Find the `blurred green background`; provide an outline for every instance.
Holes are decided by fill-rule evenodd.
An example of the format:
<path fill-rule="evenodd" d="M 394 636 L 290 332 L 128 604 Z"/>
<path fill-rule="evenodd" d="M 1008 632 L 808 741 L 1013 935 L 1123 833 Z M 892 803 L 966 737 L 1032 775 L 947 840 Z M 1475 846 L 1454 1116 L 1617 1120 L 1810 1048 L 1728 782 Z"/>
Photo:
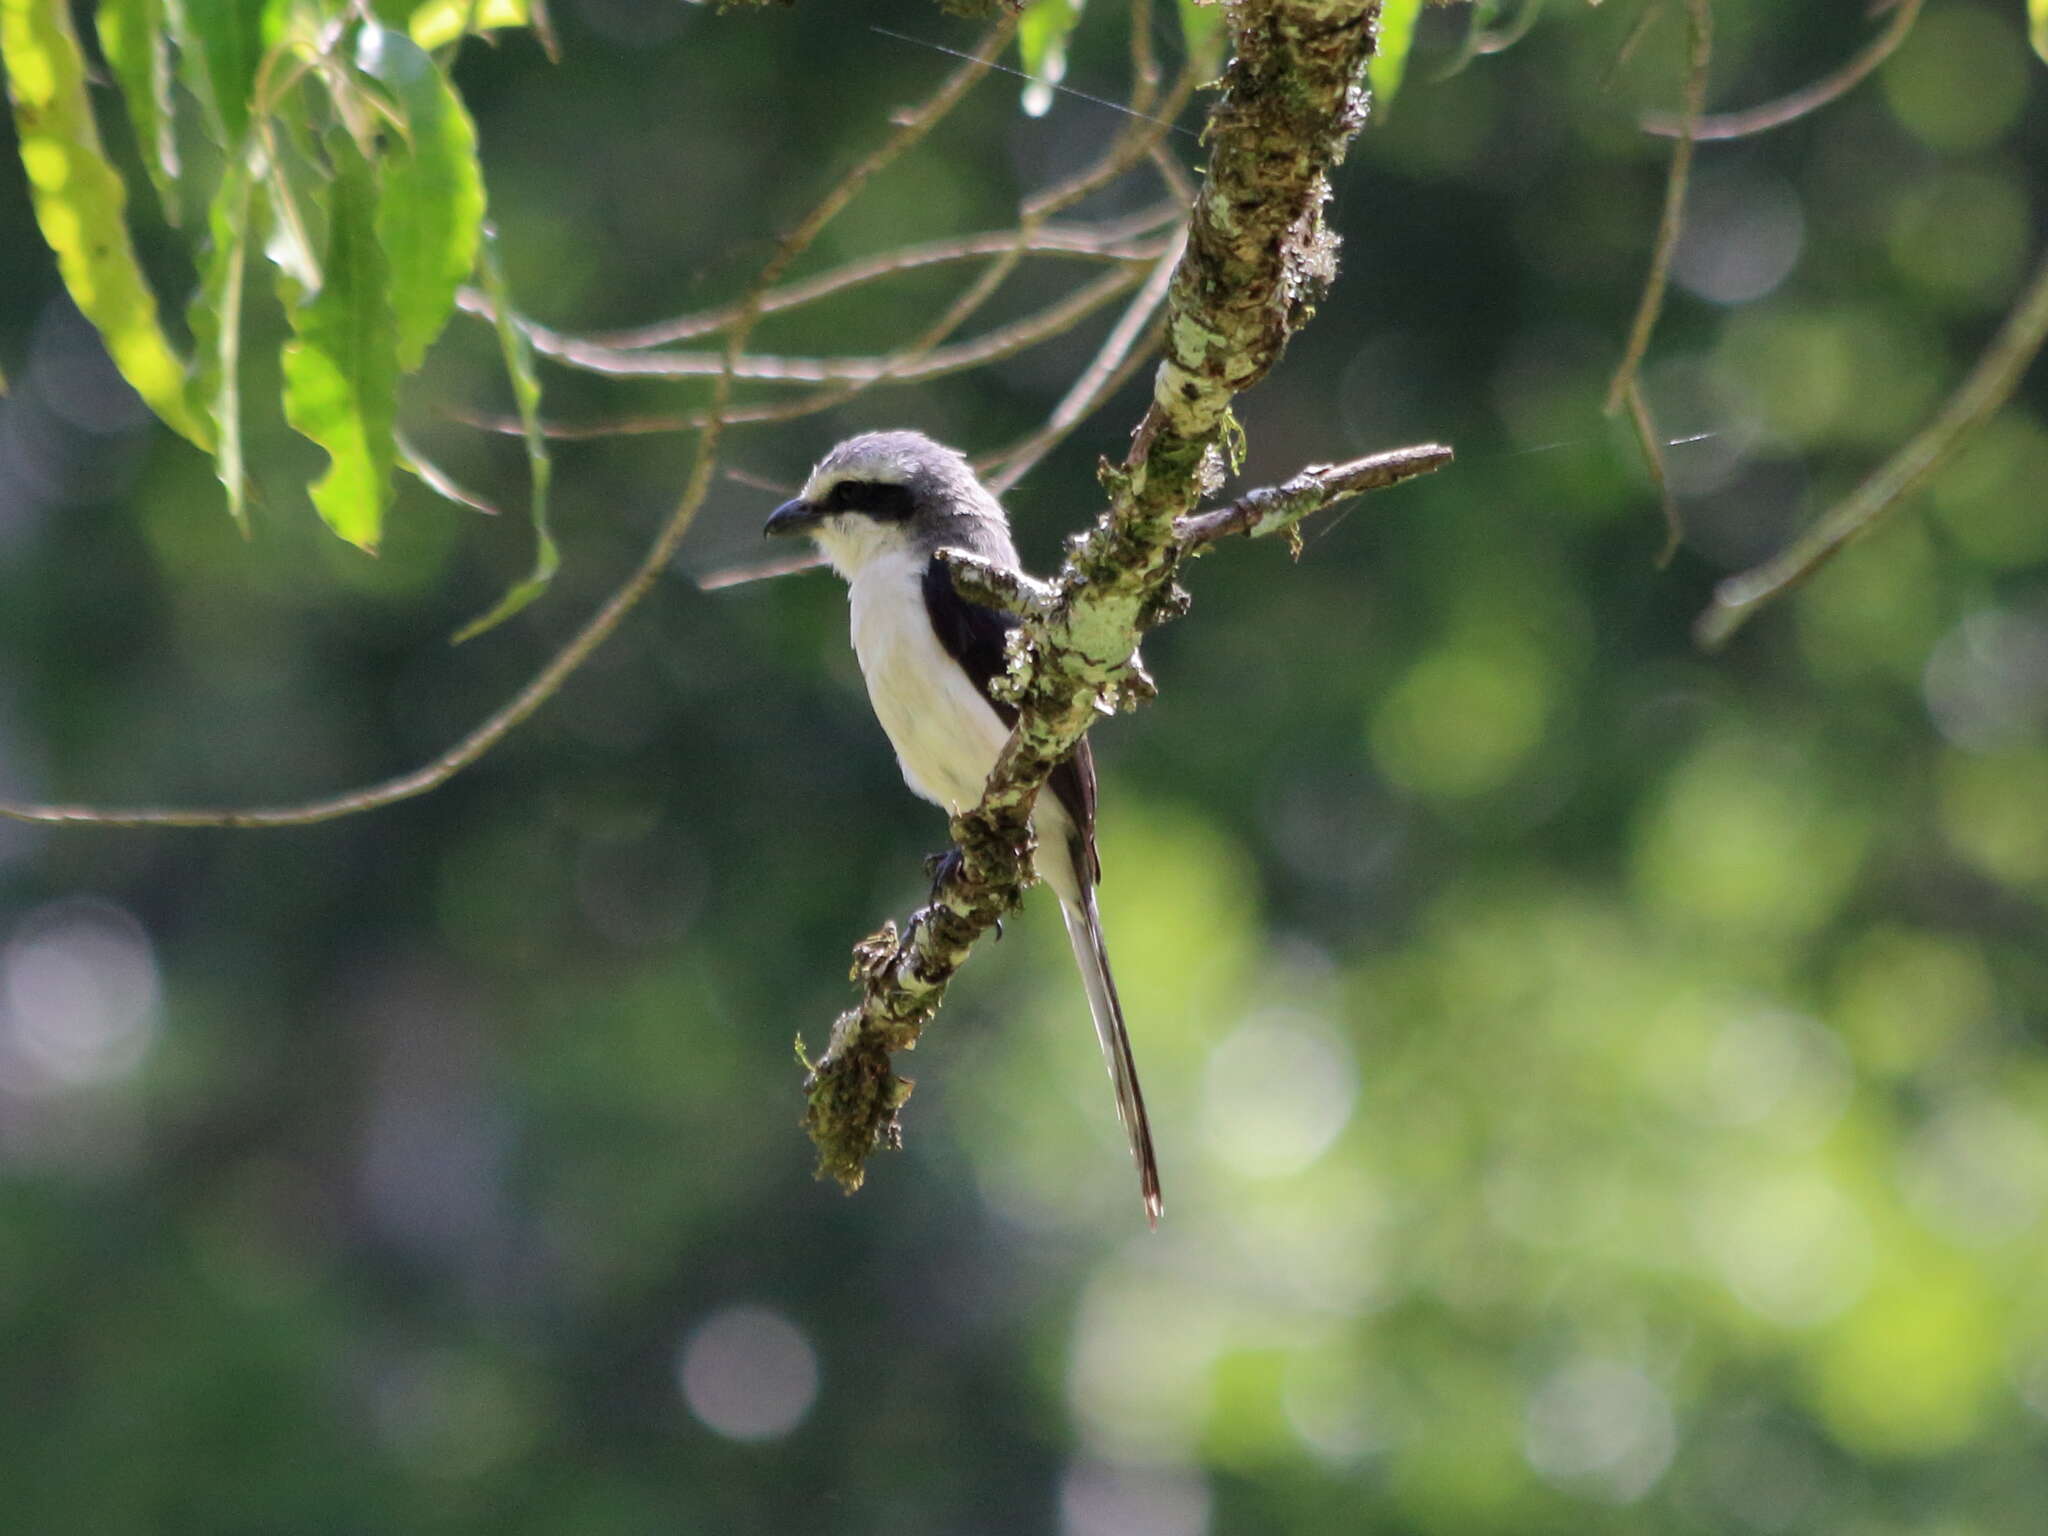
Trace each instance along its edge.
<path fill-rule="evenodd" d="M 1198 1536 L 1205 1532 L 1677 1532 L 1956 1536 L 2040 1530 L 2048 1502 L 2048 376 L 2042 372 L 1949 474 L 1716 660 L 1686 635 L 1716 578 L 1777 549 L 1925 417 L 1985 341 L 2048 232 L 2048 94 L 2016 0 L 1935 0 L 1899 56 L 1839 106 L 1763 140 L 1704 147 L 1671 307 L 1646 375 L 1671 455 L 1689 539 L 1672 568 L 1633 446 L 1597 409 L 1646 264 L 1667 150 L 1633 132 L 1636 111 L 1676 101 L 1676 8 L 1616 75 L 1631 7 L 1559 5 L 1522 45 L 1439 82 L 1463 18 L 1431 14 L 1396 108 L 1361 139 L 1336 186 L 1344 275 L 1273 379 L 1244 401 L 1249 483 L 1422 437 L 1456 443 L 1457 467 L 1312 529 L 1303 560 L 1248 544 L 1201 563 L 1193 616 L 1147 642 L 1162 699 L 1102 728 L 1104 913 L 1159 1134 L 1169 1217 L 1147 1234 L 1059 926 L 1035 903 L 964 974 L 918 1058 L 908 1146 L 853 1200 L 811 1180 L 791 1037 L 818 1045 L 841 1005 L 849 941 L 915 902 L 943 824 L 903 789 L 851 663 L 840 584 L 822 574 L 704 594 L 687 577 L 753 556 L 772 492 L 721 481 L 672 578 L 552 706 L 448 788 L 382 814 L 287 832 L 50 832 L 0 822 L 0 1505 L 15 1532 L 847 1532 Z M 446 640 L 525 568 L 527 536 L 405 488 L 379 560 L 320 530 L 299 492 L 312 451 L 258 423 L 266 492 L 244 543 L 205 461 L 144 418 L 59 290 L 8 143 L 0 165 L 0 781 L 7 795 L 106 802 L 283 800 L 384 776 L 437 751 L 507 694 L 619 577 L 674 499 L 689 450 L 675 436 L 565 446 L 557 468 L 564 574 L 528 616 L 460 650 Z M 560 0 L 561 65 L 519 36 L 462 58 L 515 293 L 565 328 L 634 323 L 729 296 L 787 226 L 951 61 L 870 27 L 964 47 L 973 31 L 919 0 L 733 13 L 659 0 Z M 1000 80 L 836 223 L 814 263 L 993 224 L 1116 127 L 1087 100 L 1030 120 Z M 978 452 L 1030 428 L 1094 347 L 1087 333 L 990 370 L 733 439 L 730 462 L 788 484 L 848 430 L 910 424 Z M 1816 78 L 1869 36 L 1857 5 L 1723 0 L 1713 103 L 1746 106 Z M 487 331 L 461 319 L 407 407 L 431 450 L 517 513 L 521 452 L 445 416 L 504 404 Z M 1048 567 L 1141 409 L 1134 385 L 1008 498 L 1028 557 Z M 763 334 L 794 352 L 872 347 L 925 318 L 946 286 L 910 283 Z M 1071 85 L 1122 91 L 1122 7 L 1098 0 L 1077 35 Z M 583 421 L 678 397 L 566 378 L 547 409 Z M 146 206 L 137 231 L 167 293 L 192 275 Z"/>

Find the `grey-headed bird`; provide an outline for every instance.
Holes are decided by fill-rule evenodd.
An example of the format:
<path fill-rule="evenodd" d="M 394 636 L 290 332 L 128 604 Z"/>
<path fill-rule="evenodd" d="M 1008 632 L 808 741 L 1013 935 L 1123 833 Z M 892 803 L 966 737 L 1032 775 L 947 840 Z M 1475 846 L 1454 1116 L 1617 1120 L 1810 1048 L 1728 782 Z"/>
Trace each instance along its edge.
<path fill-rule="evenodd" d="M 1004 510 L 960 453 L 913 431 L 865 433 L 837 445 L 814 469 L 800 496 L 778 507 L 765 525 L 767 535 L 808 534 L 849 586 L 852 640 L 875 713 L 895 749 L 905 780 L 914 792 L 955 814 L 976 805 L 1017 714 L 1014 706 L 991 697 L 990 682 L 1006 666 L 1005 641 L 1017 618 L 961 598 L 938 551 L 959 550 L 1003 569 L 1019 569 Z M 1094 838 L 1097 781 L 1086 739 L 1053 772 L 1034 809 L 1038 873 L 1058 897 L 1138 1173 L 1147 1216 L 1155 1224 L 1163 1209 L 1153 1145 L 1125 1022 L 1105 947 L 1095 894 L 1101 871 Z"/>

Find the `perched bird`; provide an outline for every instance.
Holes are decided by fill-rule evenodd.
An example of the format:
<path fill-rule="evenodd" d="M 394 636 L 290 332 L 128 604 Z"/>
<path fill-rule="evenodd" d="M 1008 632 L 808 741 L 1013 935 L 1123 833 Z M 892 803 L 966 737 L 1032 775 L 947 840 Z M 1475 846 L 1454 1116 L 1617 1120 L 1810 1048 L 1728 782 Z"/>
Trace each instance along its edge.
<path fill-rule="evenodd" d="M 833 448 L 814 469 L 800 496 L 777 508 L 766 524 L 766 535 L 808 534 L 849 586 L 852 640 L 875 712 L 912 791 L 954 813 L 976 806 L 1017 713 L 1014 706 L 991 697 L 990 680 L 1005 669 L 1005 638 L 1019 620 L 959 596 L 939 550 L 961 551 L 1004 569 L 1019 569 L 1004 510 L 959 452 L 912 431 L 857 435 Z M 1086 739 L 1053 772 L 1036 805 L 1037 872 L 1058 897 L 1138 1172 L 1147 1218 L 1155 1224 L 1163 1209 L 1153 1145 L 1126 1026 L 1105 947 L 1095 894 L 1101 871 L 1094 838 L 1097 781 Z"/>

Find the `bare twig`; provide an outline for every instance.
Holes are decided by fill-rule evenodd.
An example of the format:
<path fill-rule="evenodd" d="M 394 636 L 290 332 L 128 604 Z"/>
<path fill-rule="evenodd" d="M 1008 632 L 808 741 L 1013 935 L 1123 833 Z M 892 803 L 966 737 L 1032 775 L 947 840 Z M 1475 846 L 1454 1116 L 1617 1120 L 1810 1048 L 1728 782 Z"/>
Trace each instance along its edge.
<path fill-rule="evenodd" d="M 1663 306 L 1672 261 L 1682 229 L 1683 211 L 1694 147 L 1692 128 L 1703 112 L 1712 39 L 1711 0 L 1686 0 L 1689 45 L 1684 97 L 1683 128 L 1674 147 L 1651 267 L 1643 288 L 1623 359 L 1611 382 L 1604 408 L 1610 416 L 1623 408 L 1638 373 Z"/>
<path fill-rule="evenodd" d="M 1670 484 L 1665 454 L 1667 444 L 1657 428 L 1639 379 L 1631 379 L 1626 394 L 1626 403 L 1631 423 L 1660 500 L 1665 529 L 1665 540 L 1653 562 L 1657 569 L 1666 569 L 1682 545 L 1684 536 L 1683 520 Z"/>
<path fill-rule="evenodd" d="M 1175 519 L 1174 534 L 1189 553 L 1199 553 L 1204 546 L 1231 536 L 1259 538 L 1291 530 L 1307 517 L 1365 493 L 1385 488 L 1447 466 L 1455 456 L 1449 445 L 1423 444 L 1384 452 L 1334 465 L 1310 465 L 1280 486 L 1257 489 L 1220 508 Z"/>
<path fill-rule="evenodd" d="M 1890 22 L 1883 31 L 1841 67 L 1809 85 L 1777 99 L 1749 109 L 1697 118 L 1691 128 L 1691 138 L 1696 142 L 1733 140 L 1773 130 L 1806 116 L 1842 97 L 1875 71 L 1897 49 L 1918 19 L 1923 0 L 1896 0 Z M 1675 138 L 1684 136 L 1686 119 L 1683 114 L 1651 113 L 1641 121 L 1646 133 Z"/>
<path fill-rule="evenodd" d="M 911 344 L 885 356 L 799 357 L 752 354 L 737 359 L 733 371 L 736 379 L 785 384 L 916 382 L 983 365 L 1065 332 L 1095 310 L 1138 285 L 1145 277 L 1142 265 L 1108 271 L 1043 310 L 994 329 L 972 341 L 934 350 Z M 586 372 L 617 377 L 698 378 L 715 376 L 724 369 L 724 352 L 621 350 L 554 335 L 544 347 L 536 336 L 536 348 L 560 362 Z M 969 291 L 984 299 L 987 274 Z M 1142 253 L 1156 262 L 1157 246 Z"/>
<path fill-rule="evenodd" d="M 1157 261 L 1153 272 L 1117 322 L 1096 355 L 1051 412 L 1046 423 L 1001 455 L 1001 469 L 985 478 L 990 488 L 1000 495 L 1015 485 L 1129 376 L 1156 344 L 1156 334 L 1143 347 L 1139 347 L 1165 297 L 1185 242 L 1178 239 Z"/>
<path fill-rule="evenodd" d="M 760 312 L 764 316 L 793 310 L 833 295 L 908 272 L 1001 255 L 1019 244 L 1020 233 L 1013 228 L 912 245 L 844 264 L 810 278 L 788 283 L 765 295 Z M 1089 225 L 1045 226 L 1024 239 L 1027 255 L 1067 260 L 1146 263 L 1153 243 L 1143 239 L 1181 216 L 1181 208 L 1161 204 L 1118 220 Z M 742 307 L 736 304 L 631 328 L 579 335 L 558 331 L 524 318 L 519 322 L 538 350 L 549 355 L 574 342 L 630 352 L 718 334 L 734 323 Z M 488 319 L 493 318 L 488 295 L 467 287 L 457 297 L 464 311 Z"/>
<path fill-rule="evenodd" d="M 1710 650 L 1721 647 L 1756 611 L 1811 576 L 1846 545 L 1869 530 L 1881 516 L 1926 482 L 1983 423 L 2008 401 L 2048 339 L 2048 255 L 2043 258 L 2029 285 L 1969 374 L 1927 425 L 1804 535 L 1772 560 L 1723 581 L 1694 628 L 1699 645 Z"/>
<path fill-rule="evenodd" d="M 377 783 L 298 803 L 266 807 L 196 808 L 116 808 L 0 802 L 0 816 L 32 823 L 116 827 L 268 827 L 308 825 L 387 806 L 434 789 L 477 760 L 544 704 L 626 617 L 665 570 L 710 485 L 733 379 L 729 369 L 714 380 L 712 402 L 705 412 L 689 478 L 678 503 L 630 575 L 512 698 L 440 755 L 414 769 Z M 738 356 L 759 316 L 759 300 L 867 180 L 929 132 L 981 77 L 1014 31 L 1015 17 L 1005 17 L 987 33 L 974 55 L 951 74 L 932 99 L 900 121 L 888 139 L 842 178 L 779 247 L 754 280 L 752 303 L 744 301 L 732 326 L 729 355 Z"/>

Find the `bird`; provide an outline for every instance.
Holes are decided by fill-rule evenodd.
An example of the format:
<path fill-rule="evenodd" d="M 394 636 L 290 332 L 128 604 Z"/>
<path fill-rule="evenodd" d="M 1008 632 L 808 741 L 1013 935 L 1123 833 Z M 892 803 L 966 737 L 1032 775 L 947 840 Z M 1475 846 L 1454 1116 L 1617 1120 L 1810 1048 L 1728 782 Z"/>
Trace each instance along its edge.
<path fill-rule="evenodd" d="M 994 695 L 990 683 L 1006 669 L 1006 640 L 1019 618 L 960 596 L 941 551 L 959 551 L 1000 569 L 1022 572 L 1003 507 L 960 452 L 913 430 L 867 432 L 838 443 L 815 466 L 799 495 L 776 508 L 765 524 L 765 536 L 807 536 L 848 585 L 852 642 L 874 711 L 895 752 L 910 790 L 955 815 L 977 805 L 1018 711 Z M 1126 1023 L 1106 948 L 1096 894 L 1102 871 L 1095 841 L 1097 783 L 1091 752 L 1085 737 L 1053 771 L 1035 806 L 1036 873 L 1057 896 L 1137 1171 L 1147 1220 L 1155 1229 L 1163 1210 L 1156 1155 Z"/>

